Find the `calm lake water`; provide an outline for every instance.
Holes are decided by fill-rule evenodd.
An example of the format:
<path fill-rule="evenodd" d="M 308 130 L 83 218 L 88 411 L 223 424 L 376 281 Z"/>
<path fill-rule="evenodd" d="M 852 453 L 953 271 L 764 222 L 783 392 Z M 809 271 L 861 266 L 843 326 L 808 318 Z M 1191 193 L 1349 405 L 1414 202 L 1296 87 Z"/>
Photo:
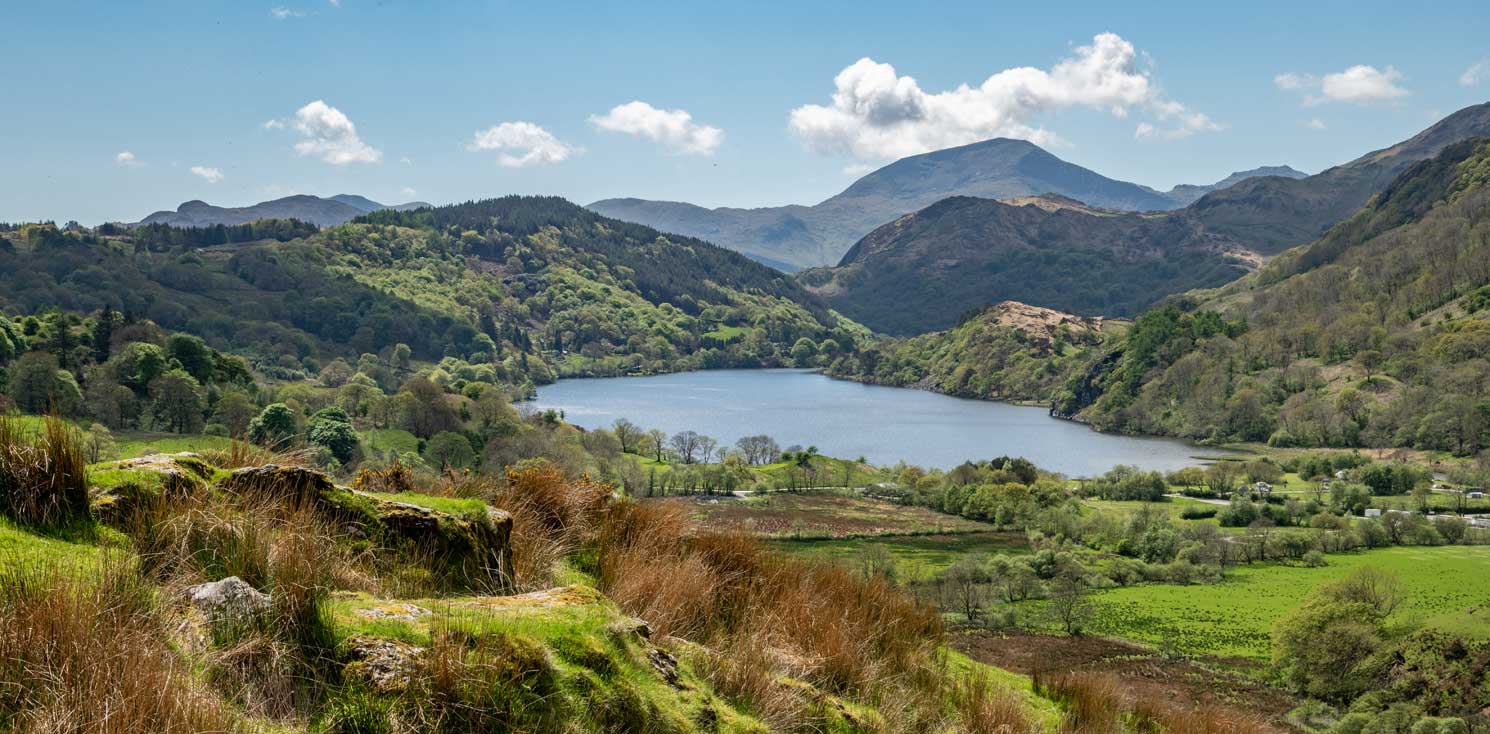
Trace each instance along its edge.
<path fill-rule="evenodd" d="M 647 429 L 658 428 L 673 433 L 690 429 L 730 444 L 745 435 L 768 434 L 783 447 L 816 445 L 825 455 L 847 458 L 861 457 L 878 466 L 903 461 L 924 466 L 949 468 L 970 459 L 986 459 L 1001 455 L 1024 456 L 1039 466 L 1075 477 L 1099 474 L 1119 463 L 1166 471 L 1204 463 L 1197 455 L 1214 455 L 1216 450 L 1172 440 L 1101 434 L 1079 424 L 1048 417 L 1046 409 L 955 398 L 919 390 L 867 385 L 831 379 L 807 370 L 777 369 L 769 370 L 718 370 L 653 376 L 564 380 L 539 388 L 535 408 L 562 410 L 570 423 L 589 428 L 607 427 L 622 416 Z"/>

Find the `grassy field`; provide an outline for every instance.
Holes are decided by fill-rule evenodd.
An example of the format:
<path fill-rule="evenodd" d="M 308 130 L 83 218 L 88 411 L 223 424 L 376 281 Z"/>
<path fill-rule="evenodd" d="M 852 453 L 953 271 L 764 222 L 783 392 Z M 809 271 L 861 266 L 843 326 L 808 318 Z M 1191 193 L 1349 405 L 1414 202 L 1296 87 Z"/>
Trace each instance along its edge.
<path fill-rule="evenodd" d="M 1341 578 L 1360 566 L 1373 566 L 1398 574 L 1410 598 L 1394 616 L 1395 623 L 1439 629 L 1472 637 L 1490 638 L 1490 547 L 1445 546 L 1388 548 L 1355 554 L 1329 556 L 1328 567 L 1310 568 L 1264 565 L 1233 569 L 1223 583 L 1200 586 L 1145 585 L 1108 590 L 1095 596 L 1100 608 L 1089 632 L 1173 646 L 1187 653 L 1265 659 L 1270 655 L 1269 633 L 1273 621 L 1302 601 L 1311 590 L 1323 583 Z"/>
<path fill-rule="evenodd" d="M 153 453 L 197 452 L 205 450 L 223 449 L 229 446 L 231 442 L 229 438 L 196 434 L 157 433 L 130 431 L 119 431 L 114 434 L 114 438 L 118 459 L 131 458 Z"/>
<path fill-rule="evenodd" d="M 953 534 L 891 536 L 872 538 L 785 540 L 773 540 L 772 546 L 787 553 L 829 561 L 852 567 L 874 546 L 882 546 L 895 561 L 897 576 L 900 580 L 920 579 L 939 573 L 965 554 L 1014 554 L 1028 552 L 1027 540 L 1023 533 L 1003 531 Z"/>
<path fill-rule="evenodd" d="M 786 493 L 782 492 L 739 499 L 724 497 L 682 497 L 661 499 L 653 501 L 686 503 L 696 518 L 707 528 L 739 530 L 761 537 L 784 539 L 840 539 L 878 536 L 986 533 L 995 530 L 994 526 L 918 507 L 904 506 L 848 494 L 828 493 Z"/>

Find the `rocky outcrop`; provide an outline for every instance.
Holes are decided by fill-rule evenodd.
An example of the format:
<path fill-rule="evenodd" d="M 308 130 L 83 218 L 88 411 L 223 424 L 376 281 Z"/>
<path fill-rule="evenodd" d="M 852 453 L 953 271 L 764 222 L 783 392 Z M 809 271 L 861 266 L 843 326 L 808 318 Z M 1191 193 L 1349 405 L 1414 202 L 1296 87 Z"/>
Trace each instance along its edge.
<path fill-rule="evenodd" d="M 108 524 L 121 524 L 138 509 L 160 500 L 185 497 L 205 488 L 213 476 L 215 468 L 195 453 L 183 452 L 171 454 L 154 454 L 97 465 L 91 468 L 90 502 L 95 515 Z"/>
<path fill-rule="evenodd" d="M 342 672 L 347 679 L 364 681 L 376 692 L 384 694 L 400 694 L 407 690 L 412 679 L 418 674 L 421 658 L 425 652 L 425 648 L 406 642 L 357 634 L 345 642 L 348 661 Z"/>
<path fill-rule="evenodd" d="M 308 506 L 347 533 L 411 554 L 448 579 L 469 588 L 495 593 L 511 590 L 511 515 L 482 504 L 480 511 L 457 514 L 335 485 L 326 474 L 301 467 L 267 465 L 236 470 L 218 485 L 228 491 L 265 497 L 296 506 Z"/>
<path fill-rule="evenodd" d="M 240 629 L 252 626 L 272 609 L 271 597 L 257 590 L 236 576 L 231 576 L 218 581 L 196 585 L 185 590 L 185 595 L 192 605 L 206 616 L 210 626 L 216 631 L 225 628 Z"/>

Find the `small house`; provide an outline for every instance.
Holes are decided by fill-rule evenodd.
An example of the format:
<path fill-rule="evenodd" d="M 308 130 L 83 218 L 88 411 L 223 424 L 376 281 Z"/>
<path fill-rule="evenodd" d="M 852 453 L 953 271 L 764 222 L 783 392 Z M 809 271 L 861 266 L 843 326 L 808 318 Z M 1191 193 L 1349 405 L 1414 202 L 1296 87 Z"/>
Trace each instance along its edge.
<path fill-rule="evenodd" d="M 1381 516 L 1382 510 L 1378 508 L 1366 508 L 1363 515 L 1367 518 L 1377 518 Z"/>

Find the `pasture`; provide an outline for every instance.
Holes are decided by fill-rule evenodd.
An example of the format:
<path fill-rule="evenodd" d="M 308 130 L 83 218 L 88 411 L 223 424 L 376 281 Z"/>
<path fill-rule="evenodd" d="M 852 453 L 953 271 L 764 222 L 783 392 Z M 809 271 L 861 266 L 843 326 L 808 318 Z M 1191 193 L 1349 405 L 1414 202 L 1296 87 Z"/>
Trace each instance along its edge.
<path fill-rule="evenodd" d="M 1490 546 L 1443 546 L 1439 547 L 1400 547 L 1328 556 L 1328 567 L 1308 568 L 1272 564 L 1231 568 L 1225 581 L 1208 586 L 1144 585 L 1106 590 L 1093 596 L 1098 610 L 1087 630 L 1092 634 L 1125 638 L 1171 648 L 1183 653 L 1266 660 L 1270 654 L 1269 634 L 1273 621 L 1301 602 L 1317 585 L 1342 578 L 1358 567 L 1373 566 L 1397 574 L 1408 597 L 1391 621 L 1403 626 L 1432 628 L 1476 638 L 1490 638 Z"/>
<path fill-rule="evenodd" d="M 991 525 L 918 507 L 898 505 L 849 493 L 829 492 L 800 493 L 773 492 L 741 499 L 729 496 L 697 496 L 660 499 L 653 501 L 686 503 L 695 518 L 709 529 L 742 531 L 758 537 L 781 539 L 840 539 L 879 536 L 978 533 L 996 530 Z"/>

